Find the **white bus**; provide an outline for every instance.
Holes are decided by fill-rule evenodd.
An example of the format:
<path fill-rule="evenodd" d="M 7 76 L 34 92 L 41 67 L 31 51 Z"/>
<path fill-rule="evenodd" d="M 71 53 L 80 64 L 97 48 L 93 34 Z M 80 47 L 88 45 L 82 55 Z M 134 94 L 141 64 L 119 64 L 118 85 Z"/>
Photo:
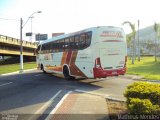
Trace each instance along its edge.
<path fill-rule="evenodd" d="M 111 26 L 99 26 L 101 27 L 96 27 L 90 28 L 80 31 L 73 33 L 61 35 L 45 41 L 39 44 L 37 51 L 37 60 L 38 68 L 41 69 L 44 73 L 49 72 L 63 74 L 66 79 L 79 78 L 77 77 L 88 78 L 104 78 L 109 76 L 113 76 L 124 75 L 126 71 L 127 52 L 126 37 L 124 32 L 122 28 L 115 27 Z"/>

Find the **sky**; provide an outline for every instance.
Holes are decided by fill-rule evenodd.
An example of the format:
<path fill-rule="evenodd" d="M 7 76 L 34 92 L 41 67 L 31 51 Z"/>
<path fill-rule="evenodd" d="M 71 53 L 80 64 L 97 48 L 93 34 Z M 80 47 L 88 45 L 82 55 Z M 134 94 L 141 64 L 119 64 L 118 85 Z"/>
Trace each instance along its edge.
<path fill-rule="evenodd" d="M 20 18 L 22 18 L 24 24 L 33 13 L 38 11 L 42 11 L 42 13 L 34 13 L 32 20 L 32 32 L 34 33 L 49 34 L 49 38 L 52 33 L 62 32 L 69 33 L 85 29 L 86 28 L 100 26 L 113 26 L 122 27 L 126 33 L 132 32 L 128 25 L 121 25 L 125 21 L 129 21 L 135 24 L 137 30 L 137 21 L 140 20 L 140 29 L 154 24 L 154 22 L 160 23 L 160 15 L 159 13 L 160 9 L 159 4 L 159 0 L 0 0 L 0 34 L 5 35 L 16 38 L 20 38 Z M 31 19 L 25 24 L 23 30 L 23 39 L 29 41 L 31 40 L 31 38 L 25 37 L 25 33 L 31 32 Z"/>

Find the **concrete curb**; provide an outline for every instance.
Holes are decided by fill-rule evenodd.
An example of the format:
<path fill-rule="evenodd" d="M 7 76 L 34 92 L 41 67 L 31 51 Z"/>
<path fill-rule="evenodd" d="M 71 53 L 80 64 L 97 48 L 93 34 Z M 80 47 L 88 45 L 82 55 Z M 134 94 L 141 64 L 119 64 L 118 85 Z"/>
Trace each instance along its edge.
<path fill-rule="evenodd" d="M 82 93 L 85 93 L 98 96 L 103 97 L 106 99 L 113 100 L 114 101 L 125 102 L 125 100 L 119 99 L 113 97 L 107 96 L 109 95 L 104 95 L 96 93 L 92 93 L 84 90 L 76 89 L 74 91 Z"/>
<path fill-rule="evenodd" d="M 3 74 L 0 75 L 0 76 L 4 76 L 11 75 L 19 74 L 29 71 L 36 70 L 38 68 L 35 68 L 31 69 L 23 70 L 22 72 L 18 71 L 9 73 Z"/>
<path fill-rule="evenodd" d="M 137 81 L 151 82 L 153 82 L 160 83 L 160 80 L 153 80 L 145 79 L 144 76 L 130 75 L 126 74 L 128 75 L 121 76 L 119 77 L 124 78 L 131 79 Z"/>

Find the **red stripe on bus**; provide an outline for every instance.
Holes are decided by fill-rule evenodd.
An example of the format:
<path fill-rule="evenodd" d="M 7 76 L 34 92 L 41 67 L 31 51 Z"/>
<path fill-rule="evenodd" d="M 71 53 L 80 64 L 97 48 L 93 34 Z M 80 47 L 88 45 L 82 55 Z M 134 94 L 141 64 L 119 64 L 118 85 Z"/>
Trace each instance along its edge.
<path fill-rule="evenodd" d="M 46 66 L 48 70 L 52 70 L 60 72 L 62 72 L 62 66 Z"/>
<path fill-rule="evenodd" d="M 63 66 L 63 63 L 64 65 L 67 57 L 67 52 L 63 52 L 62 58 L 61 61 L 61 66 Z"/>
<path fill-rule="evenodd" d="M 78 52 L 79 51 L 74 51 L 72 55 L 71 61 L 70 64 L 70 70 L 71 74 L 77 76 L 81 76 L 87 78 L 87 77 L 75 64 Z"/>
<path fill-rule="evenodd" d="M 66 62 L 65 63 L 69 65 L 69 63 L 71 59 L 72 52 L 73 51 L 69 50 L 67 55 Z"/>

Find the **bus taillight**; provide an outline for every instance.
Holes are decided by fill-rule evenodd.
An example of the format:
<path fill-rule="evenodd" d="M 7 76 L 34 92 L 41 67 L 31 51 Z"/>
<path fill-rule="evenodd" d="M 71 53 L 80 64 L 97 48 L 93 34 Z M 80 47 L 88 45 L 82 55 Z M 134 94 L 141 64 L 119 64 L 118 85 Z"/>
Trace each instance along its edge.
<path fill-rule="evenodd" d="M 124 67 L 126 67 L 127 61 L 127 56 L 125 56 L 125 63 Z"/>
<path fill-rule="evenodd" d="M 125 56 L 125 64 L 127 61 L 127 56 Z"/>
<path fill-rule="evenodd" d="M 95 68 L 101 68 L 101 64 L 99 56 L 97 59 L 96 57 L 95 64 Z"/>

